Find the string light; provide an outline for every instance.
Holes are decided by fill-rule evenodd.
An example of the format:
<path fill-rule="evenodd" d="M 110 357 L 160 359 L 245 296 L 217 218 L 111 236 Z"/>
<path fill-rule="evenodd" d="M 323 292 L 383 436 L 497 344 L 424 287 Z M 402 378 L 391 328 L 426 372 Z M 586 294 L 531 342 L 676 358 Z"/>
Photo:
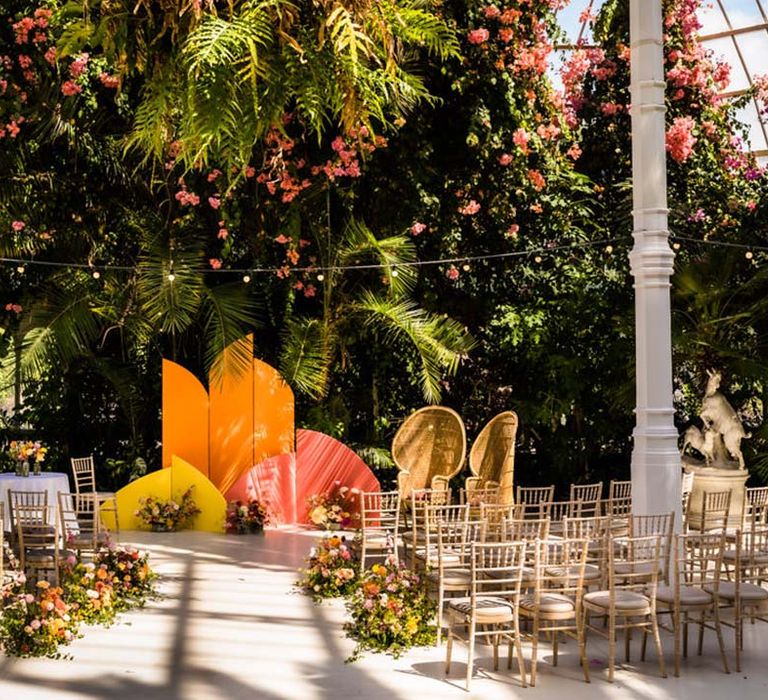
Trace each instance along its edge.
<path fill-rule="evenodd" d="M 542 262 L 542 258 L 539 254 L 534 257 L 534 261 L 538 264 L 539 264 Z"/>
<path fill-rule="evenodd" d="M 92 274 L 93 279 L 97 280 L 99 279 L 101 275 L 99 271 L 98 270 L 94 270 Z"/>
<path fill-rule="evenodd" d="M 391 277 L 395 278 L 399 276 L 399 273 L 397 269 L 393 269 L 391 273 Z"/>
<path fill-rule="evenodd" d="M 175 274 L 172 272 L 170 272 L 167 277 L 168 281 L 170 282 L 174 282 L 175 278 Z"/>
<path fill-rule="evenodd" d="M 23 274 L 25 273 L 25 269 L 24 265 L 19 265 L 16 269 L 16 270 L 19 274 Z"/>
<path fill-rule="evenodd" d="M 242 279 L 243 279 L 243 282 L 247 284 L 251 282 L 251 276 L 247 274 L 245 274 Z"/>
<path fill-rule="evenodd" d="M 753 252 L 750 250 L 745 253 L 745 258 L 748 260 L 752 260 L 754 256 Z"/>
<path fill-rule="evenodd" d="M 606 245 L 605 252 L 609 255 L 611 255 L 613 253 L 613 249 L 614 250 L 612 245 L 608 245 L 607 247 Z"/>
<path fill-rule="evenodd" d="M 681 244 L 678 242 L 674 242 L 672 246 L 675 251 L 679 251 L 681 247 Z"/>
<path fill-rule="evenodd" d="M 471 269 L 471 267 L 469 263 L 465 263 L 462 267 L 462 268 L 465 272 L 469 272 Z"/>
<path fill-rule="evenodd" d="M 322 282 L 325 278 L 325 276 L 321 273 L 316 276 L 317 281 Z"/>

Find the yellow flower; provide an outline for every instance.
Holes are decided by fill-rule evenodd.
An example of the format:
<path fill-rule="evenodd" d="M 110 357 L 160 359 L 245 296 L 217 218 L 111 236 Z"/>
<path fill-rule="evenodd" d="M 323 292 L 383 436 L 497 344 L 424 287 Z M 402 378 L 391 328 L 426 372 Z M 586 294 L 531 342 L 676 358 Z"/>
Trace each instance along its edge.
<path fill-rule="evenodd" d="M 387 571 L 386 567 L 380 564 L 375 564 L 372 568 L 372 572 L 377 575 L 382 577 L 387 575 Z"/>

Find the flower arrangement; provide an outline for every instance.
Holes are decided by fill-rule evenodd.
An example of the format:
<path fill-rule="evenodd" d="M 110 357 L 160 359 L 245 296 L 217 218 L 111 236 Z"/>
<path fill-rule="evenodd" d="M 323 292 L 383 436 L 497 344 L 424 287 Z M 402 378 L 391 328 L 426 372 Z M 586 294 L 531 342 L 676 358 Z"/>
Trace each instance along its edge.
<path fill-rule="evenodd" d="M 349 594 L 354 588 L 357 577 L 357 565 L 344 537 L 333 535 L 324 538 L 318 541 L 316 546 L 311 549 L 307 561 L 307 568 L 300 570 L 302 577 L 296 584 L 308 592 L 317 600 L 325 598 L 341 597 Z"/>
<path fill-rule="evenodd" d="M 94 563 L 99 566 L 105 566 L 112 578 L 112 584 L 115 594 L 115 607 L 120 610 L 135 607 L 142 607 L 148 598 L 155 596 L 155 586 L 158 576 L 151 568 L 149 564 L 149 553 L 135 548 L 121 545 L 112 545 L 101 549 L 95 554 Z"/>
<path fill-rule="evenodd" d="M 410 647 L 432 645 L 436 641 L 436 626 L 435 622 L 436 604 L 429 598 L 425 583 L 418 575 L 401 566 L 390 556 L 384 564 L 376 564 L 358 581 L 352 594 L 347 600 L 347 610 L 352 620 L 344 626 L 347 634 L 358 643 L 349 661 L 356 661 L 365 650 L 389 653 L 397 658 Z"/>
<path fill-rule="evenodd" d="M 225 529 L 227 533 L 234 534 L 249 534 L 262 532 L 265 525 L 269 524 L 270 520 L 270 514 L 266 505 L 255 499 L 250 499 L 246 504 L 239 500 L 228 503 L 226 512 Z"/>
<path fill-rule="evenodd" d="M 61 574 L 63 594 L 72 609 L 72 613 L 78 619 L 90 624 L 111 625 L 117 613 L 115 595 L 113 584 L 113 577 L 106 565 L 93 562 L 84 563 L 72 555 L 67 561 Z"/>
<path fill-rule="evenodd" d="M 38 581 L 33 593 L 25 590 L 26 579 L 22 573 L 16 575 L 15 579 L 3 589 L 4 610 L 0 620 L 0 641 L 6 654 L 25 657 L 34 656 L 60 657 L 59 647 L 70 642 L 77 634 L 77 619 L 70 614 L 71 605 L 64 601 L 62 588 L 52 586 L 46 581 Z"/>
<path fill-rule="evenodd" d="M 307 515 L 310 521 L 319 528 L 328 530 L 347 529 L 356 529 L 359 525 L 359 490 L 342 485 L 340 481 L 336 481 L 331 489 L 325 493 L 312 495 L 307 499 L 308 507 Z"/>
<path fill-rule="evenodd" d="M 188 521 L 201 512 L 192 498 L 192 489 L 195 487 L 191 486 L 183 493 L 180 503 L 172 499 L 166 501 L 150 496 L 140 499 L 140 508 L 133 513 L 145 524 L 155 531 L 174 531 L 184 526 Z"/>
<path fill-rule="evenodd" d="M 38 441 L 11 441 L 9 447 L 9 451 L 12 458 L 17 461 L 35 461 L 40 462 L 44 461 L 48 448 L 44 446 Z"/>

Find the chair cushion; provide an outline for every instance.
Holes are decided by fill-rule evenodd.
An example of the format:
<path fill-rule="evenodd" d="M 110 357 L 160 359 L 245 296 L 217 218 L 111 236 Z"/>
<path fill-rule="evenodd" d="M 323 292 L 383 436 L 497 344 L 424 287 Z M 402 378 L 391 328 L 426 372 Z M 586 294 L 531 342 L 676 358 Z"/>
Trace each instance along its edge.
<path fill-rule="evenodd" d="M 448 587 L 454 587 L 469 588 L 471 581 L 471 571 L 464 569 L 448 569 L 443 572 L 442 580 L 440 578 L 439 571 L 433 569 L 427 573 L 427 578 L 434 583 L 442 582 L 442 585 Z"/>
<path fill-rule="evenodd" d="M 649 609 L 650 605 L 649 599 L 645 596 L 635 591 L 617 590 L 615 597 L 615 608 L 620 611 L 642 611 Z M 585 604 L 601 608 L 608 610 L 610 606 L 610 596 L 609 591 L 596 591 L 585 594 L 583 600 Z M 644 613 L 638 612 L 639 615 Z"/>
<path fill-rule="evenodd" d="M 542 592 L 540 599 L 539 610 L 543 614 L 552 613 L 575 613 L 575 602 L 564 594 Z M 521 596 L 520 603 L 521 610 L 534 612 L 536 609 L 535 598 L 531 595 Z"/>
<path fill-rule="evenodd" d="M 680 591 L 680 600 L 682 606 L 691 605 L 697 606 L 711 604 L 713 599 L 711 594 L 701 588 L 692 586 L 681 586 Z M 670 605 L 674 604 L 675 598 L 675 591 L 674 587 L 668 586 L 659 586 L 656 595 L 658 601 Z"/>
<path fill-rule="evenodd" d="M 768 564 L 768 552 L 756 551 L 752 557 L 750 557 L 748 552 L 742 552 L 742 560 L 746 560 L 752 564 L 756 564 L 760 565 L 764 564 Z M 723 560 L 731 564 L 734 564 L 736 560 L 736 549 L 731 549 L 723 552 Z"/>
<path fill-rule="evenodd" d="M 629 576 L 631 573 L 634 577 L 639 576 L 651 576 L 653 571 L 652 563 L 647 561 L 636 564 L 632 564 L 628 562 L 619 562 L 615 564 L 615 574 L 619 576 L 625 575 Z M 661 566 L 657 566 L 657 573 L 661 575 Z"/>
<path fill-rule="evenodd" d="M 552 578 L 574 580 L 578 578 L 579 570 L 579 565 L 572 565 L 566 568 L 562 566 L 547 567 L 545 570 L 545 575 Z M 586 563 L 584 573 L 584 581 L 591 581 L 600 578 L 600 569 L 595 565 Z"/>
<path fill-rule="evenodd" d="M 514 616 L 512 603 L 501 598 L 489 597 L 478 597 L 476 604 L 476 620 L 482 624 L 489 624 L 495 622 L 510 621 Z M 448 609 L 465 616 L 470 616 L 472 609 L 470 598 L 456 598 L 448 601 Z"/>
<path fill-rule="evenodd" d="M 422 561 L 426 561 L 429 566 L 437 567 L 439 563 L 438 553 L 436 547 L 430 550 L 428 558 L 425 548 L 416 550 L 415 555 L 416 558 Z M 458 554 L 448 551 L 442 553 L 442 561 L 444 565 L 452 566 L 456 566 L 461 563 L 461 559 Z"/>
<path fill-rule="evenodd" d="M 741 599 L 745 601 L 756 602 L 768 599 L 768 589 L 763 588 L 755 584 L 744 582 L 740 584 L 740 591 Z M 727 599 L 735 599 L 736 591 L 736 585 L 734 581 L 721 581 L 719 584 L 719 589 L 718 593 L 719 597 Z M 712 590 L 711 586 L 707 585 L 704 590 Z"/>

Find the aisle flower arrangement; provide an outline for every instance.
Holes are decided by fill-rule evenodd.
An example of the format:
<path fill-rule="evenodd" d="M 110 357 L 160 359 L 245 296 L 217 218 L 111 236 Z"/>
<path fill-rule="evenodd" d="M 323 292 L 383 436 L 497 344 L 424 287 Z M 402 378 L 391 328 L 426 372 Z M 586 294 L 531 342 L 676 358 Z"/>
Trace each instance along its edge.
<path fill-rule="evenodd" d="M 262 532 L 265 526 L 270 523 L 270 514 L 267 506 L 256 499 L 250 499 L 246 504 L 239 500 L 228 503 L 225 524 L 225 529 L 228 534 L 249 534 Z"/>
<path fill-rule="evenodd" d="M 74 553 L 68 557 L 61 573 L 61 587 L 53 587 L 46 581 L 39 581 L 33 590 L 27 590 L 27 581 L 23 573 L 17 573 L 2 589 L 3 612 L 0 616 L 0 643 L 7 656 L 44 656 L 52 658 L 61 658 L 60 646 L 67 644 L 77 635 L 79 623 L 110 625 L 119 612 L 143 605 L 147 599 L 156 595 L 155 584 L 157 577 L 149 565 L 148 554 L 129 547 L 113 546 L 96 552 L 93 562 L 83 563 Z"/>
<path fill-rule="evenodd" d="M 135 516 L 154 531 L 175 531 L 182 528 L 190 520 L 201 512 L 193 500 L 192 491 L 194 487 L 190 486 L 183 494 L 179 503 L 175 499 L 163 500 L 150 496 L 139 499 L 140 508 L 135 511 Z"/>
<path fill-rule="evenodd" d="M 311 549 L 307 561 L 307 568 L 300 570 L 301 577 L 297 585 L 309 593 L 317 600 L 346 596 L 353 591 L 358 575 L 357 564 L 353 555 L 343 536 L 332 535 L 319 540 L 316 546 Z"/>
<path fill-rule="evenodd" d="M 391 557 L 383 564 L 374 564 L 357 583 L 346 605 L 351 621 L 345 625 L 346 634 L 358 643 L 349 661 L 355 661 L 366 651 L 382 652 L 398 657 L 411 647 L 433 645 L 436 639 L 435 619 L 436 603 L 429 598 L 424 579 L 400 565 Z"/>
<path fill-rule="evenodd" d="M 330 490 L 324 493 L 311 495 L 307 501 L 308 506 L 307 515 L 310 522 L 320 529 L 330 530 L 347 529 L 356 529 L 359 525 L 359 490 L 342 485 L 340 481 L 336 481 Z"/>
<path fill-rule="evenodd" d="M 70 612 L 72 606 L 64 600 L 62 588 L 52 586 L 46 581 L 39 581 L 32 592 L 25 589 L 26 580 L 23 574 L 18 574 L 3 590 L 3 602 L 4 606 L 0 620 L 0 642 L 7 655 L 24 657 L 41 656 L 60 658 L 59 647 L 67 644 L 77 635 L 77 620 Z"/>

